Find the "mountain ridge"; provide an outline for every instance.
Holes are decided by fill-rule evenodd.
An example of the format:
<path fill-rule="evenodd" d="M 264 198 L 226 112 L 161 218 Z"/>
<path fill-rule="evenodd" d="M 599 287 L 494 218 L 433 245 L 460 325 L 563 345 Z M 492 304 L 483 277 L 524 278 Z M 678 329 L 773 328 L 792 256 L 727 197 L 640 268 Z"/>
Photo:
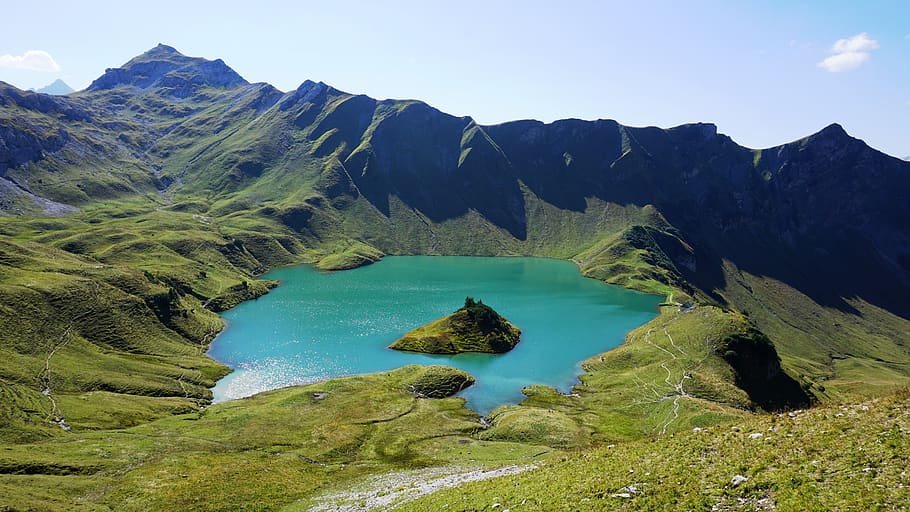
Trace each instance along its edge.
<path fill-rule="evenodd" d="M 908 319 L 910 312 L 900 299 L 910 287 L 910 239 L 905 220 L 910 214 L 902 196 L 909 187 L 910 165 L 872 149 L 835 123 L 788 144 L 757 150 L 740 146 L 710 123 L 694 123 L 668 128 L 625 126 L 613 120 L 514 121 L 486 127 L 415 100 L 382 100 L 343 92 L 321 82 L 304 81 L 296 90 L 284 93 L 267 84 L 250 84 L 221 62 L 185 56 L 172 47 L 159 45 L 99 78 L 94 87 L 65 97 L 51 97 L 0 86 L 0 175 L 9 186 L 0 190 L 4 211 L 65 213 L 113 199 L 144 202 L 157 208 L 180 207 L 216 220 L 239 216 L 303 245 L 325 267 L 367 263 L 384 254 L 519 254 L 576 259 L 584 275 L 660 294 L 676 290 L 728 307 L 753 309 L 771 298 L 755 296 L 756 278 L 776 280 L 819 306 L 856 314 L 856 299 Z M 785 365 L 815 376 L 821 369 L 822 348 L 810 363 L 794 358 Z M 759 328 L 791 333 L 776 316 L 758 317 Z M 849 352 L 847 337 L 832 332 L 830 344 L 834 354 Z M 267 252 L 258 251 L 254 258 L 269 261 Z"/>
<path fill-rule="evenodd" d="M 346 93 L 320 82 L 305 81 L 294 92 L 282 93 L 267 84 L 249 84 L 229 69 L 227 82 L 210 76 L 206 64 L 220 62 L 184 56 L 170 46 L 159 45 L 100 78 L 100 85 L 53 103 L 19 100 L 24 108 L 92 124 L 93 105 L 101 104 L 106 117 L 112 113 L 137 133 L 121 132 L 113 142 L 97 140 L 94 130 L 83 145 L 120 147 L 144 160 L 145 176 L 131 165 L 128 175 L 115 174 L 93 187 L 105 198 L 128 191 L 205 193 L 212 199 L 234 197 L 233 204 L 250 195 L 268 201 L 288 202 L 279 191 L 299 189 L 298 183 L 314 183 L 317 191 L 336 204 L 366 200 L 382 219 L 392 215 L 393 199 L 437 225 L 475 212 L 522 244 L 540 243 L 529 239 L 529 207 L 538 199 L 565 212 L 587 213 L 591 198 L 613 204 L 654 205 L 669 223 L 698 238 L 708 257 L 721 257 L 736 240 L 713 249 L 716 228 L 742 238 L 778 239 L 790 244 L 838 225 L 869 232 L 869 240 L 906 285 L 908 256 L 898 243 L 907 239 L 899 220 L 909 214 L 898 200 L 910 175 L 904 162 L 872 149 L 835 123 L 796 141 L 758 151 L 740 146 L 710 123 L 694 123 L 666 129 L 626 127 L 612 120 L 559 120 L 548 124 L 528 119 L 481 127 L 469 117 L 452 117 L 420 101 L 382 100 Z M 14 167 L 57 155 L 76 140 L 75 132 L 60 126 L 58 138 L 42 142 L 33 135 L 10 134 L 0 146 L 0 167 Z M 49 187 L 29 186 L 29 194 L 76 207 L 93 200 L 85 185 L 62 194 Z M 298 218 L 296 211 L 309 211 L 313 205 L 291 204 L 265 210 L 286 219 Z M 870 222 L 864 201 L 854 201 L 851 196 L 877 197 L 871 204 L 884 222 Z M 404 241 L 365 240 L 381 250 L 395 252 Z M 188 134 L 207 134 L 208 146 L 187 145 Z M 718 283 L 717 278 L 689 273 L 707 289 Z M 293 221 L 292 229 L 319 238 L 312 226 Z M 153 74 L 131 73 L 133 67 L 152 64 Z M 711 211 L 713 227 L 705 231 L 704 212 Z M 345 215 L 345 207 L 312 210 Z M 131 87 L 140 87 L 141 95 L 123 97 Z M 830 173 L 832 165 L 844 167 L 844 172 Z M 263 182 L 285 183 L 277 189 Z M 183 74 L 175 83 L 165 77 Z"/>
<path fill-rule="evenodd" d="M 136 56 L 119 68 L 108 68 L 104 74 L 91 83 L 88 89 L 95 90 L 128 84 L 119 80 L 116 75 L 139 64 L 152 63 L 168 63 L 172 65 L 167 71 L 173 71 L 186 67 L 198 69 L 204 83 L 208 70 L 205 65 L 221 70 L 231 78 L 223 81 L 222 87 L 228 88 L 250 84 L 221 59 L 210 60 L 198 57 L 188 57 L 175 48 L 160 42 L 159 44 L 145 52 Z M 302 90 L 307 91 L 315 85 L 335 93 L 356 96 L 366 96 L 361 94 L 354 94 L 339 90 L 323 82 L 306 79 L 293 92 L 284 94 L 295 94 L 299 97 Z M 656 128 L 664 130 L 694 126 L 700 127 L 709 136 L 718 135 L 718 127 L 712 122 L 692 122 L 665 128 L 653 126 L 639 127 L 625 126 L 629 128 Z M 547 123 L 533 119 L 521 119 L 479 126 L 495 126 L 512 123 L 531 122 L 547 125 L 568 121 L 598 122 L 600 121 L 617 122 L 608 118 L 587 119 L 575 118 L 564 118 Z M 837 129 L 845 134 L 847 133 L 839 123 L 832 123 L 815 132 L 790 142 L 796 141 L 822 134 L 831 129 Z M 146 88 L 155 86 L 160 75 L 144 81 Z M 377 100 L 373 101 L 410 102 L 426 103 L 418 100 L 391 99 Z M 790 143 L 783 143 L 762 148 L 748 148 L 751 149 L 773 149 Z M 116 76 L 105 78 L 110 70 Z M 264 83 L 272 88 L 271 84 Z"/>
<path fill-rule="evenodd" d="M 0 461 L 0 494 L 24 504 L 70 510 L 73 499 L 91 509 L 131 503 L 136 509 L 298 505 L 330 486 L 344 486 L 367 474 L 440 464 L 533 462 L 543 454 L 670 434 L 728 421 L 772 423 L 792 415 L 762 415 L 762 411 L 863 400 L 910 384 L 910 249 L 909 164 L 876 151 L 835 124 L 795 141 L 765 149 L 747 149 L 705 122 L 667 128 L 625 126 L 613 120 L 518 121 L 486 126 L 415 100 L 378 100 L 307 80 L 288 93 L 262 83 L 250 84 L 223 63 L 184 56 L 171 47 L 159 46 L 100 77 L 96 87 L 59 98 L 0 86 L 0 325 L 11 326 L 0 333 L 0 441 L 11 445 Z M 386 255 L 548 256 L 572 260 L 586 277 L 667 297 L 657 318 L 628 333 L 622 346 L 582 361 L 580 383 L 567 393 L 543 386 L 527 386 L 521 403 L 499 408 L 482 421 L 457 398 L 427 401 L 413 379 L 461 390 L 471 377 L 415 367 L 285 389 L 210 407 L 212 385 L 230 369 L 205 356 L 207 346 L 223 326 L 218 314 L 279 284 L 259 277 L 272 268 L 300 263 L 334 271 L 371 263 Z M 815 477 L 813 468 L 761 485 L 762 492 Z M 850 467 L 867 482 L 865 454 L 852 452 Z M 206 482 L 255 481 L 255 485 L 217 487 L 200 496 Z"/>

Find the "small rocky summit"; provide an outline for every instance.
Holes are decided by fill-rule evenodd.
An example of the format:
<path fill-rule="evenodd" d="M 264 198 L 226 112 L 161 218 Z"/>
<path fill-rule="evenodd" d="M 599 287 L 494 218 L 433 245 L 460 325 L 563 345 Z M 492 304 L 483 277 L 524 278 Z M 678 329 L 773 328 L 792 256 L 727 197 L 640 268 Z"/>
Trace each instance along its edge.
<path fill-rule="evenodd" d="M 480 300 L 476 301 L 471 297 L 466 297 L 464 306 L 453 313 L 412 330 L 388 347 L 392 349 L 437 354 L 455 354 L 465 352 L 504 353 L 515 347 L 519 341 L 521 333 L 520 329 L 509 322 Z"/>
<path fill-rule="evenodd" d="M 67 84 L 61 79 L 56 79 L 51 83 L 41 88 L 36 90 L 35 92 L 52 95 L 63 95 L 68 94 L 74 92 L 74 89 Z"/>

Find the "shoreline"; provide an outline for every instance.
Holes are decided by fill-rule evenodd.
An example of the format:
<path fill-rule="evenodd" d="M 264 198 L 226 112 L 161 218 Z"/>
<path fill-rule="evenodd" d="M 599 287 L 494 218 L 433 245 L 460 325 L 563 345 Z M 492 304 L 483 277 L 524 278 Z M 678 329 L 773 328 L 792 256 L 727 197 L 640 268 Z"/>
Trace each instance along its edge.
<path fill-rule="evenodd" d="M 592 280 L 606 286 L 616 287 L 628 292 L 660 298 L 659 295 L 604 282 L 596 278 L 584 275 L 580 269 L 578 260 L 571 258 L 544 257 L 515 255 L 499 256 L 453 255 L 386 255 L 378 260 L 366 262 L 355 267 L 332 270 L 319 269 L 313 261 L 279 266 L 268 270 L 259 276 L 265 276 L 277 270 L 305 266 L 318 273 L 333 273 L 365 267 L 386 260 L 386 257 L 399 258 L 419 257 L 426 258 L 433 258 L 524 259 L 559 261 L 573 264 L 579 277 Z M 558 386 L 536 382 L 528 384 L 528 386 L 545 386 L 564 396 L 571 396 L 577 394 L 577 387 L 584 384 L 583 377 L 588 373 L 584 367 L 585 361 L 600 356 L 624 346 L 628 340 L 628 334 L 661 316 L 659 304 L 657 302 L 655 315 L 644 323 L 633 327 L 623 333 L 621 343 L 604 351 L 598 351 L 582 357 L 573 364 L 573 381 L 565 386 Z M 216 400 L 213 393 L 212 403 L 222 403 L 245 398 L 273 390 L 330 381 L 337 378 L 345 378 L 360 375 L 392 370 L 411 363 L 406 362 L 401 365 L 381 370 L 354 373 L 336 376 L 312 381 L 304 380 L 299 383 L 268 388 L 238 397 Z M 235 373 L 238 369 L 212 356 L 211 351 L 214 344 L 230 326 L 230 322 L 224 319 L 224 311 L 218 313 L 223 323 L 223 328 L 210 343 L 205 353 L 207 357 L 229 368 L 230 372 L 218 380 L 215 385 L 210 389 L 214 390 L 227 376 Z M 490 409 L 486 414 L 490 413 L 497 407 L 507 405 L 519 405 L 527 400 L 529 396 L 522 393 L 522 398 L 515 402 L 502 403 Z M 482 411 L 466 406 L 465 407 L 477 414 L 484 416 Z M 449 366 L 448 361 L 440 362 Z M 281 286 L 284 281 L 278 280 Z"/>

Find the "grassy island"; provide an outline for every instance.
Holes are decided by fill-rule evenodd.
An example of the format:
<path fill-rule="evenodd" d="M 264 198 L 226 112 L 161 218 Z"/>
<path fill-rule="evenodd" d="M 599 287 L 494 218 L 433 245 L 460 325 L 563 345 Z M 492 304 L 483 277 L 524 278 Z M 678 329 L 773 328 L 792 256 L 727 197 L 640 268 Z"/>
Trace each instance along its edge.
<path fill-rule="evenodd" d="M 466 297 L 464 306 L 451 314 L 414 329 L 388 347 L 397 350 L 442 354 L 455 354 L 465 352 L 504 353 L 515 347 L 519 341 L 521 333 L 520 329 L 509 322 L 481 300 L 476 301 L 471 297 Z"/>

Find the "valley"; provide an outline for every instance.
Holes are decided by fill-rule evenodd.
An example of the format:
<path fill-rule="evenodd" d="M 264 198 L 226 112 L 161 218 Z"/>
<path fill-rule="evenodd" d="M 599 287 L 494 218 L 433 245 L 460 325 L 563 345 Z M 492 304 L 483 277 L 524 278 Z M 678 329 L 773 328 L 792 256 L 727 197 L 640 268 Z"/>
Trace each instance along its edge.
<path fill-rule="evenodd" d="M 567 509 L 586 499 L 603 500 L 607 508 L 708 508 L 745 500 L 758 510 L 762 499 L 791 510 L 823 498 L 824 508 L 858 507 L 871 501 L 894 508 L 909 482 L 896 468 L 907 460 L 905 387 L 910 383 L 910 228 L 910 163 L 879 153 L 834 124 L 793 143 L 760 150 L 741 147 L 710 124 L 638 129 L 607 120 L 518 121 L 486 127 L 412 100 L 377 100 L 308 81 L 290 93 L 248 82 L 223 62 L 190 57 L 162 44 L 99 77 L 84 91 L 53 97 L 0 84 L 0 488 L 0 506 L 13 510 L 228 510 L 243 506 L 304 511 L 329 493 L 384 474 L 449 468 L 453 474 L 517 466 L 531 470 L 426 496 L 404 507 L 422 511 L 448 504 L 466 511 L 493 507 Z M 443 366 L 408 366 L 285 388 L 212 405 L 212 389 L 230 370 L 205 354 L 223 325 L 219 314 L 280 288 L 267 272 L 301 264 L 350 276 L 387 256 L 533 256 L 574 261 L 582 276 L 666 298 L 654 318 L 628 332 L 622 345 L 584 360 L 579 384 L 567 392 L 543 385 L 524 386 L 521 402 L 494 408 L 483 418 L 452 395 L 478 378 Z M 812 453 L 785 468 L 773 460 L 796 446 Z M 437 316 L 453 311 L 458 302 L 439 305 Z M 762 447 L 755 461 L 744 460 L 754 445 Z M 742 486 L 728 483 L 740 473 L 750 479 Z M 507 304 L 495 307 L 512 321 Z M 573 483 L 554 492 L 554 481 Z"/>

